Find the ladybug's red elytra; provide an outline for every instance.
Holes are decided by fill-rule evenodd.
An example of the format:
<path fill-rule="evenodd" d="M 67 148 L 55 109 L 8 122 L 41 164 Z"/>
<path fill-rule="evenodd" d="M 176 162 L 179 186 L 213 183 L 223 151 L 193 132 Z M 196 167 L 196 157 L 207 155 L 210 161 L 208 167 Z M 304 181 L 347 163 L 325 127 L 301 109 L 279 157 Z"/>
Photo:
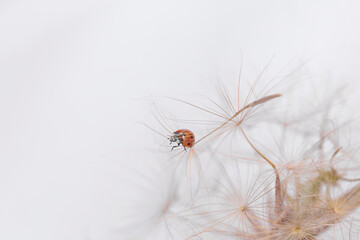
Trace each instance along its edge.
<path fill-rule="evenodd" d="M 173 146 L 171 150 L 172 150 L 176 147 L 180 146 L 181 143 L 186 151 L 186 148 L 184 147 L 191 147 L 194 145 L 195 141 L 195 136 L 193 132 L 187 129 L 180 129 L 176 131 L 170 136 L 169 141 L 170 139 L 170 145 L 173 141 L 174 142 L 178 144 L 177 146 Z"/>

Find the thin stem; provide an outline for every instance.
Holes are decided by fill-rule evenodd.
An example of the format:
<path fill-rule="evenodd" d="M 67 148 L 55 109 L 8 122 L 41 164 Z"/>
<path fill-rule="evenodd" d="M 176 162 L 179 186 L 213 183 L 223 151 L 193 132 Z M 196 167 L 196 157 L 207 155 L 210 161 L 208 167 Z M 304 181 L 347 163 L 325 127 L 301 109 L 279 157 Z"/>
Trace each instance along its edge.
<path fill-rule="evenodd" d="M 353 182 L 360 181 L 360 178 L 350 179 L 342 177 L 340 179 L 344 181 Z"/>
<path fill-rule="evenodd" d="M 283 207 L 283 199 L 281 193 L 281 183 L 279 175 L 275 164 L 262 154 L 251 142 L 241 127 L 240 128 L 240 129 L 250 146 L 255 150 L 255 152 L 259 154 L 265 161 L 271 165 L 275 172 L 276 177 L 275 188 L 275 213 L 279 215 L 281 214 Z"/>
<path fill-rule="evenodd" d="M 231 121 L 242 112 L 247 109 L 255 106 L 266 102 L 271 100 L 275 98 L 277 98 L 281 96 L 281 94 L 272 94 L 274 95 L 270 95 L 257 100 L 245 106 L 237 112 L 225 122 L 218 127 L 207 134 L 198 140 L 194 145 L 198 143 L 206 138 L 223 127 L 224 126 Z"/>

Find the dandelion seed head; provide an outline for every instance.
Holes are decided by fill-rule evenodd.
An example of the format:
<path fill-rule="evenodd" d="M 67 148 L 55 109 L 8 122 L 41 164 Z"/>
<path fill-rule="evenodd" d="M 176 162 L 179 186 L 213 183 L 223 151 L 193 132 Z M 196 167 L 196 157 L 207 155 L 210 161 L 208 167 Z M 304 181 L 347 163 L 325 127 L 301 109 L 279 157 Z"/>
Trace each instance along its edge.
<path fill-rule="evenodd" d="M 283 239 L 294 240 L 302 240 L 317 239 L 328 232 L 330 228 L 341 227 L 347 223 L 347 218 L 353 215 L 360 204 L 360 187 L 356 185 L 347 191 L 343 189 L 349 183 L 355 183 L 358 179 L 347 178 L 360 167 L 355 168 L 356 156 L 349 144 L 339 137 L 349 124 L 333 120 L 335 107 L 336 92 L 331 92 L 332 96 L 323 98 L 325 102 L 308 102 L 309 108 L 305 109 L 304 103 L 299 102 L 297 107 L 282 105 L 283 109 L 289 113 L 279 114 L 278 110 L 272 111 L 283 94 L 256 90 L 258 84 L 264 75 L 265 67 L 244 95 L 240 76 L 235 92 L 231 92 L 221 83 L 219 89 L 220 97 L 218 102 L 211 96 L 205 96 L 205 103 L 170 97 L 169 102 L 183 105 L 184 109 L 174 108 L 181 116 L 169 117 L 160 110 L 157 120 L 161 129 L 174 134 L 173 125 L 181 125 L 174 129 L 196 129 L 197 142 L 187 149 L 175 149 L 171 153 L 174 157 L 170 159 L 177 166 L 172 169 L 180 182 L 177 194 L 163 202 L 159 211 L 164 216 L 175 216 L 191 227 L 185 239 L 208 238 L 227 238 L 277 240 Z M 179 193 L 188 190 L 191 201 L 174 211 L 172 204 L 177 203 L 184 197 Z M 172 142 L 180 145 L 184 139 L 177 136 L 172 138 Z M 275 119 L 270 116 L 274 113 L 278 114 Z"/>

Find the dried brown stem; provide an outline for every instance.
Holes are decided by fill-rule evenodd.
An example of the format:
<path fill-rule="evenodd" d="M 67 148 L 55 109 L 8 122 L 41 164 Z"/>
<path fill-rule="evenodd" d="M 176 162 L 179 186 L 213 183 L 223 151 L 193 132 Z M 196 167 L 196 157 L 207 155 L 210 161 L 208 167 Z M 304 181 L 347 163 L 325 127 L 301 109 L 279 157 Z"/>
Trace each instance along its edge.
<path fill-rule="evenodd" d="M 275 98 L 277 98 L 281 96 L 281 94 L 272 94 L 274 95 L 270 95 L 257 100 L 245 106 L 239 110 L 231 117 L 225 122 L 218 127 L 207 134 L 198 140 L 194 145 L 199 143 L 199 142 L 203 140 L 212 134 L 220 129 L 235 118 L 236 117 L 242 112 L 247 109 L 253 107 L 271 100 Z"/>
<path fill-rule="evenodd" d="M 256 152 L 267 162 L 271 165 L 274 170 L 276 176 L 275 187 L 275 212 L 277 215 L 278 216 L 282 213 L 283 209 L 283 200 L 281 192 L 281 183 L 280 179 L 279 174 L 275 165 L 272 161 L 271 161 L 258 150 L 251 142 L 247 136 L 244 132 L 242 128 L 240 127 L 241 130 L 245 138 L 249 144 L 254 150 Z"/>

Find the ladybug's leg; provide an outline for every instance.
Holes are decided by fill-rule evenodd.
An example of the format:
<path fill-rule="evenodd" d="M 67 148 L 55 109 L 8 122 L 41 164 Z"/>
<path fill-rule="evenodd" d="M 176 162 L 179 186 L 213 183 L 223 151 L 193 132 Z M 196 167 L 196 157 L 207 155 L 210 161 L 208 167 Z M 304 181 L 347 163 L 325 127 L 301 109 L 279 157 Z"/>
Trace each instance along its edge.
<path fill-rule="evenodd" d="M 171 151 L 175 148 L 180 146 L 180 144 L 179 142 L 177 146 L 173 146 L 171 150 Z"/>

